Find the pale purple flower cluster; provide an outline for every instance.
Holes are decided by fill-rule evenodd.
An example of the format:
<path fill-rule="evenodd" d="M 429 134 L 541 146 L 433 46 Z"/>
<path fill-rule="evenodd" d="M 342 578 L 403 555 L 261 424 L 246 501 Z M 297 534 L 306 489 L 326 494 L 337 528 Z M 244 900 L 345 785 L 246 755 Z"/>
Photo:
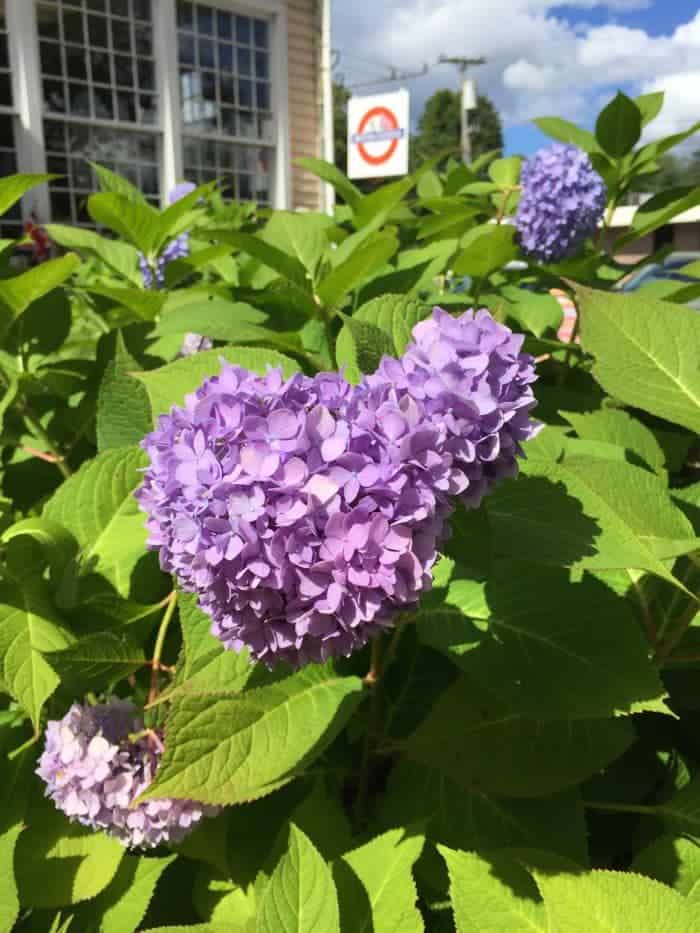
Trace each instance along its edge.
<path fill-rule="evenodd" d="M 594 169 L 587 154 L 574 145 L 556 143 L 539 151 L 524 163 L 521 174 L 522 190 L 516 218 L 516 224 L 523 252 L 540 262 L 556 262 L 576 253 L 587 237 L 594 233 L 605 209 L 606 199 L 606 188 L 602 179 Z"/>
<path fill-rule="evenodd" d="M 93 706 L 74 704 L 60 721 L 48 721 L 45 748 L 36 771 L 46 784 L 46 795 L 72 820 L 115 837 L 129 848 L 151 848 L 163 843 L 178 843 L 205 817 L 215 815 L 221 808 L 204 805 L 195 801 L 166 798 L 146 801 L 132 808 L 132 803 L 151 784 L 163 749 L 159 736 L 153 733 L 133 741 L 128 736 L 143 731 L 143 723 L 131 703 L 113 698 L 108 703 Z"/>
<path fill-rule="evenodd" d="M 175 573 L 184 589 L 197 593 L 201 607 L 212 617 L 212 632 L 234 651 L 247 645 L 253 657 L 273 666 L 283 659 L 295 666 L 353 652 L 377 632 L 391 625 L 396 612 L 413 605 L 431 585 L 431 571 L 456 495 L 474 506 L 495 478 L 513 473 L 520 442 L 534 431 L 527 414 L 534 403 L 530 384 L 534 379 L 532 361 L 518 353 L 522 342 L 483 311 L 456 320 L 437 308 L 432 319 L 414 329 L 416 340 L 401 362 L 385 359 L 378 373 L 352 388 L 339 374 L 296 375 L 287 381 L 273 368 L 262 378 L 229 364 L 186 399 L 185 408 L 173 408 L 143 443 L 151 462 L 137 496 L 148 516 L 149 546 L 159 550 L 162 569 Z"/>
<path fill-rule="evenodd" d="M 419 403 L 427 419 L 444 427 L 445 438 L 440 449 L 450 454 L 461 501 L 468 507 L 476 508 L 497 480 L 517 475 L 517 457 L 522 455 L 521 443 L 539 431 L 539 425 L 531 420 L 530 413 L 536 403 L 531 386 L 536 379 L 533 358 L 521 352 L 524 338 L 494 320 L 487 310 L 469 311 L 456 318 L 436 307 L 431 318 L 417 324 L 413 331 L 414 340 L 400 360 L 384 357 L 376 374 L 366 377 L 365 383 L 372 391 L 409 397 Z"/>

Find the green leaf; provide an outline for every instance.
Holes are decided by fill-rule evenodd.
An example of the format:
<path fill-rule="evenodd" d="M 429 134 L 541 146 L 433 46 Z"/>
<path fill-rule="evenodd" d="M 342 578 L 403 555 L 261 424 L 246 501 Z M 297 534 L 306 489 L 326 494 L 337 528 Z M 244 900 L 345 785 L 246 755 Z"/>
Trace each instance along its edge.
<path fill-rule="evenodd" d="M 634 103 L 641 113 L 642 119 L 642 127 L 646 126 L 656 118 L 663 106 L 665 96 L 663 91 L 657 91 L 655 92 L 647 93 L 639 96 L 634 99 Z"/>
<path fill-rule="evenodd" d="M 49 801 L 42 801 L 29 811 L 28 828 L 20 835 L 15 854 L 15 867 L 21 902 L 24 907 L 43 908 L 66 906 L 93 898 L 107 887 L 115 876 L 125 852 L 121 844 L 105 835 L 71 822 Z"/>
<path fill-rule="evenodd" d="M 620 159 L 632 150 L 641 137 L 642 121 L 642 114 L 634 102 L 622 92 L 618 92 L 613 100 L 601 111 L 596 122 L 596 139 L 600 146 L 607 154 L 616 159 Z"/>
<path fill-rule="evenodd" d="M 630 868 L 635 872 L 657 880 L 672 887 L 684 896 L 688 895 L 694 886 L 700 879 L 700 843 L 681 835 L 677 836 L 667 834 L 656 839 L 637 854 Z"/>
<path fill-rule="evenodd" d="M 519 156 L 511 156 L 506 158 L 497 159 L 490 164 L 488 171 L 490 177 L 495 184 L 500 188 L 511 188 L 518 185 L 520 181 L 520 173 L 523 159 Z"/>
<path fill-rule="evenodd" d="M 514 242 L 514 228 L 509 225 L 502 225 L 492 224 L 475 228 L 469 234 L 469 239 L 465 249 L 458 255 L 453 264 L 453 271 L 459 275 L 468 275 L 478 277 L 484 277 L 489 275 L 505 265 L 517 256 L 518 250 Z"/>
<path fill-rule="evenodd" d="M 437 846 L 447 865 L 450 881 L 450 892 L 457 933 L 529 933 L 549 931 L 545 907 L 534 882 L 525 869 L 510 854 L 496 852 L 487 856 L 474 852 L 455 851 L 445 846 Z"/>
<path fill-rule="evenodd" d="M 344 318 L 346 322 L 338 337 L 336 352 L 339 364 L 346 364 L 352 372 L 354 366 L 362 372 L 374 372 L 383 354 L 399 357 L 411 340 L 413 327 L 430 313 L 430 307 L 423 302 L 400 295 L 385 294 L 366 303 L 351 316 Z"/>
<path fill-rule="evenodd" d="M 120 194 L 104 192 L 91 195 L 88 199 L 87 205 L 88 213 L 95 222 L 113 231 L 135 247 L 147 257 L 155 258 L 159 233 L 160 213 L 146 202 L 140 203 Z"/>
<path fill-rule="evenodd" d="M 290 827 L 288 849 L 279 862 L 263 892 L 257 919 L 257 929 L 262 933 L 314 933 L 318 931 L 333 933 L 340 930 L 337 895 L 330 869 L 306 835 L 292 823 Z"/>
<path fill-rule="evenodd" d="M 16 844 L 23 827 L 20 822 L 0 834 L 0 929 L 11 931 L 18 916 L 20 905 L 14 871 L 14 856 Z"/>
<path fill-rule="evenodd" d="M 561 306 L 555 297 L 550 294 L 541 294 L 513 286 L 502 287 L 501 293 L 507 302 L 504 308 L 506 315 L 512 317 L 537 337 L 541 337 L 547 330 L 556 330 L 561 323 L 563 312 Z"/>
<path fill-rule="evenodd" d="M 447 778 L 439 770 L 404 759 L 394 766 L 383 802 L 381 826 L 400 826 L 423 821 L 427 826 L 427 839 L 464 850 L 512 847 L 544 847 L 583 864 L 588 864 L 587 830 L 578 790 L 568 790 L 540 798 L 519 799 L 489 795 L 480 791 L 468 792 Z"/>
<path fill-rule="evenodd" d="M 142 796 L 142 800 L 168 796 L 190 798 L 212 803 L 239 803 L 263 796 L 293 779 L 341 729 L 361 699 L 361 681 L 356 677 L 338 677 L 330 666 L 311 666 L 276 684 L 247 691 L 242 695 L 226 694 L 178 697 L 172 702 L 166 725 L 169 743 L 161 760 L 155 781 Z"/>
<path fill-rule="evenodd" d="M 73 536 L 68 530 L 58 523 L 45 518 L 34 517 L 20 521 L 7 528 L 0 539 L 4 543 L 25 536 L 32 538 L 41 546 L 51 570 L 51 579 L 54 590 L 59 590 L 69 567 L 73 562 L 78 550 L 77 542 Z"/>
<path fill-rule="evenodd" d="M 541 117 L 532 121 L 543 133 L 554 139 L 566 143 L 572 143 L 588 153 L 599 151 L 599 147 L 595 137 L 592 133 L 566 120 L 556 117 Z"/>
<path fill-rule="evenodd" d="M 129 637 L 127 632 L 116 632 L 104 631 L 87 635 L 68 647 L 58 651 L 46 652 L 46 658 L 66 685 L 79 687 L 82 694 L 92 690 L 102 691 L 107 687 L 111 689 L 113 685 L 143 667 L 145 660 L 142 648 Z"/>
<path fill-rule="evenodd" d="M 389 183 L 384 184 L 369 194 L 364 196 L 354 209 L 355 227 L 359 229 L 368 226 L 376 229 L 383 224 L 415 185 L 418 179 L 417 173 Z M 430 160 L 422 165 L 420 171 L 421 175 L 431 169 Z"/>
<path fill-rule="evenodd" d="M 186 395 L 199 387 L 204 380 L 220 373 L 222 359 L 250 370 L 264 376 L 269 367 L 281 367 L 284 377 L 288 378 L 300 369 L 295 361 L 273 350 L 254 348 L 229 346 L 209 351 L 204 351 L 153 370 L 136 374 L 137 378 L 143 381 L 147 389 L 155 423 L 160 414 L 167 413 L 173 405 L 182 405 Z"/>
<path fill-rule="evenodd" d="M 496 550 L 518 559 L 595 570 L 626 569 L 646 570 L 672 582 L 677 582 L 663 562 L 697 548 L 692 526 L 671 500 L 666 486 L 658 477 L 646 470 L 629 464 L 585 458 L 573 458 L 562 464 L 533 459 L 526 462 L 526 473 L 497 489 L 489 499 L 488 507 Z"/>
<path fill-rule="evenodd" d="M 211 619 L 198 608 L 196 597 L 190 594 L 178 593 L 178 606 L 184 646 L 184 662 L 178 666 L 177 676 L 172 688 L 167 694 L 168 699 L 181 693 L 198 694 L 225 692 L 233 693 L 243 690 L 254 670 L 247 648 L 237 652 L 225 649 L 220 641 L 211 634 Z"/>
<path fill-rule="evenodd" d="M 463 229 L 479 212 L 476 208 L 460 206 L 451 210 L 421 218 L 418 228 L 417 240 L 421 240 L 441 234 L 445 235 L 444 231 L 451 232 L 454 227 L 461 233 Z M 400 261 L 403 254 L 399 258 Z"/>
<path fill-rule="evenodd" d="M 622 754 L 634 739 L 634 730 L 626 720 L 559 721 L 545 722 L 526 718 L 511 711 L 495 696 L 463 677 L 444 692 L 405 746 L 409 758 L 436 768 L 464 789 L 514 797 L 538 797 L 571 787 L 597 772 Z"/>
<path fill-rule="evenodd" d="M 73 639 L 57 618 L 52 607 L 46 585 L 41 579 L 30 576 L 20 584 L 8 582 L 0 583 L 0 657 L 2 661 L 2 681 L 6 688 L 28 714 L 37 733 L 39 729 L 41 711 L 46 700 L 53 694 L 59 683 L 58 677 L 42 653 L 67 647 Z"/>
<path fill-rule="evenodd" d="M 410 830 L 394 829 L 349 852 L 333 864 L 333 874 L 337 889 L 343 933 L 420 933 L 424 928 L 420 913 L 416 905 L 417 893 L 411 870 L 420 855 L 424 844 L 423 836 Z"/>
<path fill-rule="evenodd" d="M 47 261 L 19 275 L 3 280 L 0 292 L 0 303 L 4 304 L 10 313 L 10 321 L 19 317 L 32 303 L 58 286 L 71 276 L 81 263 L 78 256 L 69 253 L 61 258 Z"/>
<path fill-rule="evenodd" d="M 329 245 L 328 233 L 333 224 L 332 219 L 326 215 L 318 213 L 301 213 L 285 211 L 275 211 L 261 233 L 262 239 L 297 259 L 308 273 L 308 278 L 315 284 L 319 266 Z"/>
<path fill-rule="evenodd" d="M 320 283 L 317 290 L 319 297 L 329 307 L 339 306 L 347 294 L 371 278 L 381 269 L 396 252 L 398 248 L 398 241 L 393 234 L 384 232 L 373 234 L 346 259 L 334 268 Z"/>
<path fill-rule="evenodd" d="M 235 342 L 241 333 L 246 333 L 246 328 L 253 328 L 255 332 L 267 333 L 261 325 L 269 318 L 266 314 L 246 303 L 215 300 L 202 300 L 190 302 L 173 308 L 165 307 L 161 318 L 153 333 L 159 336 L 192 332 L 202 334 L 217 340 Z M 269 331 L 269 336 L 273 337 L 275 332 Z"/>
<path fill-rule="evenodd" d="M 231 244 L 265 265 L 283 278 L 287 279 L 305 291 L 309 291 L 309 281 L 305 267 L 296 257 L 290 255 L 267 242 L 259 236 L 230 230 L 215 229 L 206 231 L 206 235 L 209 239 Z"/>
<path fill-rule="evenodd" d="M 355 316 L 345 316 L 345 324 L 338 338 L 336 349 L 336 357 L 339 366 L 346 367 L 345 376 L 350 382 L 359 382 L 361 374 L 374 373 L 384 355 L 394 355 L 394 344 L 390 335 L 379 326 L 363 317 Z"/>
<path fill-rule="evenodd" d="M 571 933 L 637 933 L 644 930 L 660 933 L 693 933 L 697 928 L 698 911 L 677 892 L 655 881 L 633 873 L 597 870 L 580 874 L 555 873 L 546 862 L 543 868 L 530 869 L 545 902 L 549 930 L 559 930 Z"/>
<path fill-rule="evenodd" d="M 157 254 L 161 253 L 167 244 L 181 234 L 188 231 L 204 217 L 205 213 L 201 206 L 203 201 L 216 189 L 217 182 L 213 181 L 200 185 L 188 194 L 181 197 L 162 211 L 158 217 L 158 226 L 154 244 L 154 249 Z"/>
<path fill-rule="evenodd" d="M 700 843 L 700 777 L 696 776 L 674 796 L 668 801 L 650 808 L 650 812 L 659 816 L 664 822 L 670 831 L 687 835 Z"/>
<path fill-rule="evenodd" d="M 135 203 L 144 205 L 148 203 L 141 190 L 121 175 L 95 162 L 88 162 L 96 175 L 99 187 L 102 192 L 117 194 Z"/>
<path fill-rule="evenodd" d="M 84 464 L 78 472 L 65 481 L 44 507 L 43 517 L 56 521 L 73 533 L 81 548 L 81 563 L 84 571 L 97 573 L 110 581 L 122 596 L 129 596 L 131 575 L 137 563 L 146 554 L 144 518 L 133 495 L 142 478 L 141 469 L 147 460 L 144 453 L 134 447 L 106 451 Z"/>
<path fill-rule="evenodd" d="M 692 309 L 633 295 L 617 295 L 578 288 L 580 306 L 583 347 L 595 356 L 594 377 L 607 392 L 623 402 L 684 426 L 695 432 L 700 432 L 700 370 L 696 364 L 700 354 L 700 316 Z"/>
<path fill-rule="evenodd" d="M 356 210 L 363 196 L 359 189 L 348 179 L 346 175 L 333 164 L 323 160 L 310 157 L 304 157 L 296 159 L 296 164 L 309 171 L 334 187 L 337 192 L 352 209 Z"/>
<path fill-rule="evenodd" d="M 45 228 L 51 240 L 63 247 L 81 252 L 90 257 L 95 257 L 102 261 L 111 269 L 137 287 L 142 287 L 143 281 L 138 265 L 139 255 L 137 250 L 129 244 L 103 237 L 91 230 L 82 228 L 49 223 Z"/>
<path fill-rule="evenodd" d="M 674 218 L 700 204 L 700 186 L 670 188 L 658 193 L 638 207 L 635 212 L 628 232 L 617 238 L 614 245 L 615 250 L 621 249 L 628 244 L 636 241 L 668 223 Z"/>
<path fill-rule="evenodd" d="M 664 475 L 665 456 L 662 448 L 652 431 L 625 411 L 609 408 L 604 408 L 595 412 L 581 413 L 562 411 L 561 415 L 574 429 L 581 439 L 599 441 L 617 445 L 634 454 L 659 475 Z"/>
<path fill-rule="evenodd" d="M 127 350 L 121 331 L 116 336 L 115 356 L 106 367 L 99 389 L 96 419 L 96 427 L 98 448 L 100 452 L 113 448 L 117 448 L 138 444 L 150 430 L 152 421 L 150 405 L 147 391 L 144 384 L 130 374 L 137 371 L 141 368 Z"/>
<path fill-rule="evenodd" d="M 81 908 L 78 916 L 88 922 L 99 918 L 99 933 L 122 933 L 138 929 L 145 915 L 159 879 L 165 870 L 176 858 L 175 854 L 162 857 L 146 857 L 126 854 L 122 859 L 111 883 L 90 903 Z"/>
<path fill-rule="evenodd" d="M 0 179 L 0 217 L 7 213 L 13 205 L 21 199 L 25 193 L 35 187 L 60 176 L 45 174 L 14 174 Z"/>
<path fill-rule="evenodd" d="M 86 289 L 92 293 L 110 299 L 116 307 L 124 307 L 133 313 L 135 322 L 145 321 L 149 322 L 155 319 L 160 312 L 167 296 L 164 291 L 151 291 L 140 288 L 123 288 L 107 286 L 96 284 L 89 284 Z"/>
<path fill-rule="evenodd" d="M 451 581 L 445 604 L 434 606 L 431 602 L 418 617 L 418 635 L 423 642 L 442 651 L 485 688 L 493 690 L 511 711 L 542 720 L 593 719 L 646 711 L 665 712 L 664 688 L 648 656 L 648 647 L 628 604 L 590 576 L 571 584 L 567 571 L 541 566 L 526 566 L 500 560 L 483 590 L 487 602 L 485 617 L 483 607 L 477 604 L 475 616 L 467 603 L 463 613 L 454 606 L 460 592 L 456 584 L 472 581 Z"/>
<path fill-rule="evenodd" d="M 201 866 L 196 875 L 193 892 L 193 904 L 199 916 L 208 918 L 210 923 L 225 925 L 228 933 L 254 933 L 256 926 L 256 913 L 258 906 L 256 902 L 256 890 L 254 885 L 244 887 L 229 880 L 230 872 L 226 865 L 222 872 L 217 872 L 208 867 Z M 261 877 L 259 883 L 261 888 L 268 876 Z"/>

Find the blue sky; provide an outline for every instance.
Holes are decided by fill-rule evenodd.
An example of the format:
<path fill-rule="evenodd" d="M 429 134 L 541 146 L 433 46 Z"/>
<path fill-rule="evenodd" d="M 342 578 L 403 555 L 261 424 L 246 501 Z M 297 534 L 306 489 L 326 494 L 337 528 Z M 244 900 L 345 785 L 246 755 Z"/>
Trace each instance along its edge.
<path fill-rule="evenodd" d="M 385 65 L 414 72 L 425 62 L 431 66 L 427 76 L 403 81 L 412 94 L 412 117 L 415 123 L 428 96 L 440 87 L 458 87 L 457 70 L 436 64 L 439 55 L 486 55 L 489 63 L 475 72 L 481 89 L 493 98 L 504 118 L 507 151 L 529 153 L 543 143 L 544 138 L 530 122 L 537 115 L 561 115 L 590 126 L 602 104 L 620 88 L 631 94 L 660 89 L 666 91 L 666 107 L 649 134 L 660 135 L 681 130 L 700 117 L 700 3 L 696 0 L 578 0 L 565 4 L 543 0 L 334 0 L 333 46 L 340 51 L 336 72 L 350 85 L 374 80 L 386 72 Z M 359 94 L 390 90 L 400 84 L 384 84 L 356 89 Z"/>

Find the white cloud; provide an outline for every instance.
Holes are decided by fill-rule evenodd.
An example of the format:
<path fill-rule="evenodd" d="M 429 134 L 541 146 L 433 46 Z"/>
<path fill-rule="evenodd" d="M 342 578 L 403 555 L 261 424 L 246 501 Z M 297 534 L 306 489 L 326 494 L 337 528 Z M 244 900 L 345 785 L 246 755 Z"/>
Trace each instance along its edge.
<path fill-rule="evenodd" d="M 609 96 L 620 84 L 635 90 L 657 85 L 667 87 L 667 115 L 657 124 L 661 131 L 682 129 L 688 122 L 690 90 L 676 77 L 682 73 L 698 78 L 697 66 L 700 43 L 700 13 L 667 35 L 653 36 L 641 29 L 615 23 L 598 27 L 572 19 L 571 10 L 588 11 L 598 7 L 618 14 L 650 6 L 650 0 L 568 0 L 569 17 L 557 15 L 564 4 L 559 0 L 404 0 L 336 0 L 333 44 L 348 53 L 339 66 L 349 83 L 381 75 L 381 67 L 369 65 L 367 61 L 386 62 L 412 72 L 424 62 L 434 66 L 439 56 L 486 56 L 489 62 L 474 72 L 480 86 L 493 97 L 507 125 L 519 123 L 541 114 L 561 114 L 576 120 L 590 118 L 593 105 L 602 96 Z M 429 76 L 411 84 L 417 113 L 426 97 L 439 87 L 458 85 L 456 71 L 446 67 L 433 69 Z"/>
<path fill-rule="evenodd" d="M 664 109 L 649 129 L 654 131 L 646 134 L 644 138 L 654 138 L 682 131 L 698 121 L 700 114 L 698 108 L 698 90 L 700 86 L 700 70 L 695 70 L 667 75 L 645 83 L 642 88 L 644 93 L 661 91 L 665 93 Z M 698 148 L 697 139 L 694 145 Z"/>

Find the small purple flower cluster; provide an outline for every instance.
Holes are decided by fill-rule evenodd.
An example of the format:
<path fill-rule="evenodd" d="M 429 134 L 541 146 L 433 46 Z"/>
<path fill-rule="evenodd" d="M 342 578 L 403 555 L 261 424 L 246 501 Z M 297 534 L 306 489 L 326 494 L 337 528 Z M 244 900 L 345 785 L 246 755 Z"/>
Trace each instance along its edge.
<path fill-rule="evenodd" d="M 338 374 L 284 377 L 273 368 L 262 378 L 229 364 L 186 399 L 185 408 L 174 408 L 142 443 L 151 460 L 137 498 L 148 516 L 149 546 L 159 550 L 162 569 L 175 573 L 184 589 L 198 594 L 201 607 L 212 617 L 212 631 L 230 649 L 250 648 L 252 656 L 271 667 L 283 660 L 294 666 L 352 653 L 377 632 L 390 626 L 395 613 L 413 605 L 431 585 L 431 570 L 456 496 L 475 507 L 496 479 L 515 473 L 519 444 L 537 430 L 528 413 L 535 403 L 531 387 L 535 377 L 531 358 L 520 353 L 522 341 L 484 311 L 466 313 L 457 319 L 436 308 L 432 318 L 414 328 L 415 341 L 400 361 L 385 359 L 378 372 L 353 388 Z"/>
<path fill-rule="evenodd" d="M 215 815 L 221 808 L 204 805 L 195 801 L 167 798 L 151 800 L 132 807 L 133 802 L 152 783 L 163 747 L 155 732 L 131 741 L 129 734 L 143 732 L 143 723 L 131 703 L 113 698 L 108 703 L 91 706 L 73 705 L 62 720 L 48 722 L 45 748 L 36 771 L 46 784 L 46 793 L 69 818 L 97 831 L 103 830 L 130 848 L 151 848 L 164 843 L 178 843 L 205 817 Z"/>
<path fill-rule="evenodd" d="M 540 150 L 524 164 L 521 174 L 522 190 L 516 218 L 516 224 L 523 252 L 540 262 L 557 262 L 576 253 L 587 238 L 595 232 L 604 212 L 607 194 L 605 184 L 593 167 L 587 154 L 574 145 L 557 143 Z"/>

